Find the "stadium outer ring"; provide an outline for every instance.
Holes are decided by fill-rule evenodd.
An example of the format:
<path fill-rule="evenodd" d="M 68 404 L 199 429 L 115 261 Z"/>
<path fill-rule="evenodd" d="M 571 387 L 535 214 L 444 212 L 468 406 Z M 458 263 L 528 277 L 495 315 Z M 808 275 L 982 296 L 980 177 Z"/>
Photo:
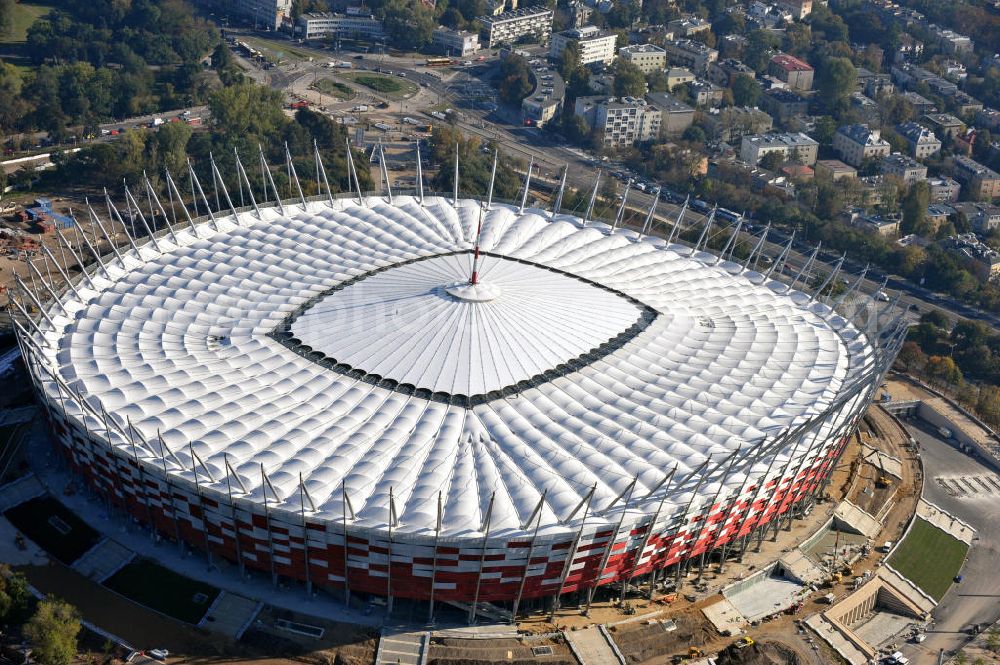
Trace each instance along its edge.
<path fill-rule="evenodd" d="M 41 360 L 37 338 L 22 328 L 15 331 L 29 372 L 53 434 L 56 449 L 89 487 L 113 506 L 167 538 L 268 574 L 277 582 L 282 577 L 316 587 L 377 596 L 440 601 L 513 603 L 515 613 L 522 599 L 554 599 L 557 606 L 563 593 L 588 592 L 609 583 L 646 579 L 655 582 L 656 573 L 675 565 L 677 572 L 720 548 L 745 548 L 753 536 L 758 538 L 824 490 L 855 426 L 894 357 L 894 349 L 882 355 L 846 399 L 792 434 L 801 436 L 837 420 L 837 429 L 811 448 L 795 470 L 789 465 L 743 486 L 737 495 L 696 505 L 693 495 L 685 510 L 671 515 L 624 510 L 598 523 L 574 520 L 575 534 L 491 539 L 487 531 L 480 543 L 469 546 L 469 540 L 409 534 L 393 539 L 393 533 L 328 521 L 315 521 L 302 514 L 272 510 L 258 503 L 202 489 L 196 482 L 163 473 L 158 467 L 110 443 L 110 436 L 88 425 L 98 414 L 80 417 L 90 407 L 59 383 Z M 85 268 L 94 275 L 97 263 Z"/>

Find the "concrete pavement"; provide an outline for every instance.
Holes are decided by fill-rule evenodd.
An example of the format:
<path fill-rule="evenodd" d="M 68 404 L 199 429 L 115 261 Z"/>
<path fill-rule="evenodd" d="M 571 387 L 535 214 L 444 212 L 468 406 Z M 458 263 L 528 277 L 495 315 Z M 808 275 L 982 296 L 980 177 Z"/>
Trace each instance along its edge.
<path fill-rule="evenodd" d="M 1000 558 L 1000 502 L 972 500 L 963 495 L 949 493 L 936 479 L 989 474 L 990 470 L 941 439 L 935 430 L 918 419 L 904 423 L 919 444 L 926 476 L 924 498 L 966 522 L 977 531 L 962 574 L 963 582 L 952 587 L 932 614 L 934 622 L 928 629 L 926 641 L 921 644 L 908 644 L 901 649 L 914 665 L 937 665 L 939 648 L 952 654 L 972 638 L 964 630 L 974 623 L 992 623 L 1000 619 L 1000 577 L 996 573 L 997 562 Z"/>

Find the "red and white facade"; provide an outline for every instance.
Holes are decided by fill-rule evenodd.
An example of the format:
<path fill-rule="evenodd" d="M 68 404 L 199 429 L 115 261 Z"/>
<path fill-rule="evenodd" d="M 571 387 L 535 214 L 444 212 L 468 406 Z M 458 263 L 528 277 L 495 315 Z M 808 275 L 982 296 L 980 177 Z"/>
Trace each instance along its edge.
<path fill-rule="evenodd" d="M 49 305 L 20 342 L 60 450 L 90 488 L 161 533 L 245 566 L 317 586 L 400 598 L 517 603 L 644 576 L 735 542 L 812 496 L 831 472 L 849 433 L 877 387 L 888 356 L 832 308 L 729 260 L 569 216 L 470 201 L 397 197 L 394 202 L 336 200 L 215 217 L 103 259 Z M 482 214 L 482 289 L 471 294 L 459 288 Z"/>

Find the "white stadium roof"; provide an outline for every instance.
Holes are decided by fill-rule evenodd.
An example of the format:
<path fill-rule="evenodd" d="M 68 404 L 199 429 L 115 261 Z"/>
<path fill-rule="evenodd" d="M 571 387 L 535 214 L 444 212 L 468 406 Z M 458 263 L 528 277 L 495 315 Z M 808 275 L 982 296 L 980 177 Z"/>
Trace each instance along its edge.
<path fill-rule="evenodd" d="M 161 252 L 148 245 L 127 258 L 128 270 L 108 262 L 112 280 L 98 273 L 63 300 L 73 318 L 48 358 L 66 384 L 141 434 L 143 455 L 160 460 L 159 431 L 169 447 L 171 472 L 192 480 L 190 447 L 212 475 L 199 477 L 202 487 L 224 491 L 227 459 L 257 502 L 265 500 L 261 464 L 277 496 L 267 490 L 269 505 L 297 510 L 300 475 L 320 517 L 340 520 L 344 487 L 361 527 L 384 528 L 389 519 L 389 492 L 392 487 L 399 530 L 422 533 L 435 529 L 439 491 L 443 499 L 443 533 L 454 536 L 477 532 L 494 491 L 493 532 L 520 530 L 545 492 L 541 526 L 555 528 L 596 484 L 595 505 L 609 503 L 636 479 L 635 496 L 646 496 L 676 464 L 679 475 L 693 472 L 712 455 L 717 462 L 822 413 L 870 360 L 872 350 L 865 337 L 825 305 L 710 254 L 626 233 L 572 217 L 496 204 L 483 216 L 481 290 L 455 298 L 447 289 L 468 278 L 480 202 L 396 197 L 393 204 L 371 197 L 363 206 L 351 200 L 261 209 L 262 221 L 243 213 L 240 226 L 220 218 L 218 232 L 206 225 L 160 237 Z"/>

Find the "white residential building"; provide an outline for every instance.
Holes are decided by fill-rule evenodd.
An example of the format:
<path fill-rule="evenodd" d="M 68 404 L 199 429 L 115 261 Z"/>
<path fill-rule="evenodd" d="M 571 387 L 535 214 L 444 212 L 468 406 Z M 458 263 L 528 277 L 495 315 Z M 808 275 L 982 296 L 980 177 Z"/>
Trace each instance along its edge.
<path fill-rule="evenodd" d="M 652 44 L 639 44 L 630 46 L 623 47 L 618 51 L 618 55 L 623 61 L 628 62 L 636 67 L 645 74 L 664 70 L 666 65 L 666 53 L 663 48 Z"/>
<path fill-rule="evenodd" d="M 329 37 L 348 37 L 372 40 L 382 39 L 385 35 L 382 22 L 370 15 L 356 14 L 346 15 L 331 13 L 309 13 L 300 16 L 295 28 L 295 35 L 306 40 Z"/>
<path fill-rule="evenodd" d="M 491 48 L 503 44 L 514 44 L 519 38 L 530 35 L 544 41 L 550 33 L 553 17 L 553 11 L 544 7 L 533 6 L 520 9 L 515 11 L 505 12 L 495 16 L 484 16 L 477 19 L 488 34 L 487 47 Z"/>
<path fill-rule="evenodd" d="M 815 164 L 818 156 L 819 143 L 802 132 L 790 133 L 744 135 L 741 140 L 740 157 L 745 162 L 756 165 L 768 154 L 779 153 L 786 160 L 794 158 L 808 166 Z"/>
<path fill-rule="evenodd" d="M 584 118 L 592 128 L 602 133 L 604 145 L 627 146 L 639 142 L 656 139 L 659 135 L 662 115 L 659 109 L 642 99 L 630 98 L 578 97 L 574 110 L 575 114 Z"/>
<path fill-rule="evenodd" d="M 479 50 L 479 34 L 475 32 L 455 30 L 442 26 L 434 30 L 432 37 L 432 44 L 448 55 L 463 57 Z"/>
<path fill-rule="evenodd" d="M 581 65 L 600 63 L 609 65 L 614 61 L 616 48 L 617 34 L 605 32 L 594 26 L 584 26 L 583 28 L 566 30 L 552 35 L 549 53 L 549 58 L 558 59 L 569 44 L 574 43 L 578 45 Z"/>
<path fill-rule="evenodd" d="M 891 151 L 890 143 L 882 138 L 880 129 L 872 129 L 863 124 L 854 124 L 839 127 L 834 136 L 832 147 L 844 162 L 859 168 L 866 159 L 880 159 L 889 155 Z"/>

